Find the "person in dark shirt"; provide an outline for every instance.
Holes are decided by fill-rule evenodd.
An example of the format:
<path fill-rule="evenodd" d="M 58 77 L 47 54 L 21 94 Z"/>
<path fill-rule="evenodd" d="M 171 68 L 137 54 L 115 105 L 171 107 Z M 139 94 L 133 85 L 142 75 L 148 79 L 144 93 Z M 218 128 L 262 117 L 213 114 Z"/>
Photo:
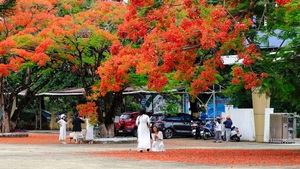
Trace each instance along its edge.
<path fill-rule="evenodd" d="M 72 122 L 73 126 L 73 130 L 72 130 L 74 133 L 73 139 L 74 139 L 76 144 L 77 144 L 79 139 L 82 138 L 83 138 L 81 124 L 82 123 L 86 122 L 81 118 L 80 118 L 78 114 L 76 112 L 74 120 Z"/>
<path fill-rule="evenodd" d="M 225 125 L 225 131 L 226 141 L 230 141 L 231 128 L 233 123 L 229 115 L 228 117 L 227 115 L 226 119 L 227 120 L 222 123 Z"/>

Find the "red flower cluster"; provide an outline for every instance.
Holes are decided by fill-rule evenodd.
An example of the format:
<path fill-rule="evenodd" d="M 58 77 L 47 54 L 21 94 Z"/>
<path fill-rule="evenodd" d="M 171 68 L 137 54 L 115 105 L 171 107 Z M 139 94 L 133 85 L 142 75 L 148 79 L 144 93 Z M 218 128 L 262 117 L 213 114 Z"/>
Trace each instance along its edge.
<path fill-rule="evenodd" d="M 88 102 L 84 104 L 80 104 L 75 107 L 78 109 L 78 112 L 80 116 L 85 116 L 89 118 L 89 123 L 92 124 L 92 125 L 97 123 L 98 116 L 97 109 L 98 108 L 95 103 L 96 102 Z"/>
<path fill-rule="evenodd" d="M 244 84 L 244 88 L 247 89 L 252 89 L 250 88 L 257 86 L 255 85 L 260 85 L 264 79 L 268 77 L 268 74 L 266 73 L 261 73 L 259 76 L 257 73 L 251 72 L 244 72 L 244 70 L 240 67 L 235 67 L 234 69 L 233 67 L 233 72 L 234 78 L 232 79 L 232 83 L 235 85 L 242 83 Z"/>
<path fill-rule="evenodd" d="M 276 0 L 276 3 L 280 5 L 284 5 L 291 2 L 291 0 Z"/>

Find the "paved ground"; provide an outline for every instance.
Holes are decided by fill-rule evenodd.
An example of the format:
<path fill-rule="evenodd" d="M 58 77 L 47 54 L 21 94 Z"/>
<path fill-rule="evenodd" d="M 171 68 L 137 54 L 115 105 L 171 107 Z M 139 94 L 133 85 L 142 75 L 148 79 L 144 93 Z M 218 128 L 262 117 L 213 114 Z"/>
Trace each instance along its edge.
<path fill-rule="evenodd" d="M 135 151 L 137 144 L 133 142 L 131 143 L 121 143 L 107 144 L 103 143 L 93 144 L 73 144 L 33 145 L 0 144 L 0 169 L 53 169 L 57 168 L 70 169 L 80 168 L 81 169 L 90 169 L 94 168 L 111 169 L 166 169 L 170 168 L 175 169 L 188 169 L 211 168 L 209 169 L 218 168 L 253 168 L 264 169 L 268 168 L 293 169 L 300 168 L 300 166 L 288 167 L 268 167 L 260 166 L 262 167 L 240 166 L 220 166 L 187 164 L 183 163 L 169 162 L 140 161 L 115 159 L 101 156 L 92 156 L 86 152 L 97 152 L 115 150 L 122 150 Z M 164 140 L 166 147 L 166 152 L 168 149 L 189 148 L 216 148 L 220 149 L 224 148 L 228 149 L 296 149 L 300 150 L 300 140 L 296 140 L 295 144 L 273 144 L 267 143 L 245 142 L 214 143 L 210 140 L 196 140 L 192 138 L 176 138 L 174 139 L 168 139 Z"/>

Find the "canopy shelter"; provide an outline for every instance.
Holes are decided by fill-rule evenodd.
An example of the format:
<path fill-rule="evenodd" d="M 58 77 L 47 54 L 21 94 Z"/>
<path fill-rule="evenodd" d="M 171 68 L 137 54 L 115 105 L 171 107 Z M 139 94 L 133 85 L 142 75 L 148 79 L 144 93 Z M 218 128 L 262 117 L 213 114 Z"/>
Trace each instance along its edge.
<path fill-rule="evenodd" d="M 36 94 L 35 96 L 38 97 L 39 101 L 39 119 L 39 127 L 41 130 L 42 126 L 42 119 L 46 117 L 47 119 L 51 117 L 49 117 L 49 112 L 42 110 L 42 97 L 53 96 L 84 96 L 85 94 L 85 89 L 83 88 L 68 88 L 70 89 L 65 89 L 52 91 L 44 92 Z M 24 95 L 26 94 L 26 90 L 24 90 L 17 95 L 25 96 Z M 37 123 L 36 126 L 37 128 Z"/>
<path fill-rule="evenodd" d="M 176 100 L 177 105 L 179 106 L 181 110 L 180 111 L 184 113 L 188 113 L 189 111 L 189 99 L 188 94 L 185 90 L 185 88 L 179 88 L 173 89 L 167 92 L 163 92 L 151 91 L 147 90 L 145 87 L 141 88 L 133 88 L 129 87 L 121 94 L 126 95 L 135 95 L 140 97 L 138 101 L 140 102 L 141 108 L 145 108 L 148 113 L 164 113 L 166 107 L 168 102 L 173 101 L 170 97 L 172 97 L 169 93 L 171 92 L 177 94 L 181 96 L 181 100 Z"/>
<path fill-rule="evenodd" d="M 141 107 L 146 109 L 147 112 L 156 113 L 163 113 L 166 105 L 166 99 L 168 95 L 169 92 L 173 92 L 173 93 L 181 95 L 180 105 L 181 111 L 181 112 L 190 114 L 190 108 L 191 108 L 189 96 L 187 91 L 185 91 L 185 88 L 181 87 L 182 88 L 173 89 L 168 92 L 164 92 L 160 93 L 155 91 L 149 91 L 145 89 L 147 88 L 136 88 L 136 89 L 129 87 L 123 93 L 123 95 L 136 95 L 140 96 L 141 99 L 139 101 L 141 105 Z M 218 115 L 220 114 L 218 107 L 217 109 L 218 100 L 216 100 L 216 93 L 221 93 L 224 88 L 220 85 L 212 85 L 207 91 L 199 93 L 200 94 L 205 94 L 209 95 L 209 97 L 206 101 L 202 100 L 198 97 L 196 97 L 196 98 L 200 104 L 207 105 L 211 101 L 210 107 L 208 109 L 210 114 L 209 118 L 214 118 Z"/>
<path fill-rule="evenodd" d="M 72 96 L 85 95 L 85 92 L 84 88 L 73 88 L 69 89 L 66 89 L 53 91 L 45 92 L 37 94 L 37 96 Z"/>
<path fill-rule="evenodd" d="M 39 121 L 40 123 L 40 130 L 42 127 L 42 105 L 41 107 L 42 103 L 42 97 L 53 96 L 84 96 L 85 94 L 85 89 L 83 88 L 71 88 L 69 89 L 65 89 L 52 91 L 40 93 L 36 95 L 39 99 L 39 104 L 40 102 L 39 106 L 40 118 L 39 117 L 40 121 Z"/>
<path fill-rule="evenodd" d="M 68 89 L 65 89 L 53 91 L 45 92 L 37 94 L 35 95 L 38 96 L 69 96 L 84 95 L 85 93 L 85 92 L 84 88 L 72 88 Z M 20 95 L 25 95 L 26 91 L 27 90 L 23 90 L 23 91 L 18 94 Z"/>

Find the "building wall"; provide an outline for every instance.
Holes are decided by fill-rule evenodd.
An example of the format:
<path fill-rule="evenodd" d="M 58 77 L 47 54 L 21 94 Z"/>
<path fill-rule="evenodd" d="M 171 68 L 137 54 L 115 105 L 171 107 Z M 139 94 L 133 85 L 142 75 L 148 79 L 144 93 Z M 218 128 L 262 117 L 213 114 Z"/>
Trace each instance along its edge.
<path fill-rule="evenodd" d="M 273 114 L 274 112 L 274 108 L 266 108 L 265 111 L 265 122 L 264 127 L 265 125 L 264 130 L 264 142 L 269 142 L 270 140 L 270 114 Z"/>
<path fill-rule="evenodd" d="M 237 109 L 232 107 L 234 106 L 230 105 L 226 105 L 225 108 L 225 112 L 221 114 L 222 120 L 225 120 L 226 116 L 230 116 L 233 122 L 233 125 L 239 128 L 240 132 L 240 134 L 242 134 L 241 140 L 248 141 L 256 141 L 255 124 L 254 114 L 253 109 Z M 264 142 L 269 142 L 270 136 L 270 114 L 274 113 L 274 109 L 272 108 L 267 108 L 265 109 L 264 128 Z"/>
<path fill-rule="evenodd" d="M 242 134 L 241 140 L 248 141 L 255 141 L 255 133 L 254 116 L 253 109 L 234 109 L 232 105 L 226 105 L 225 108 L 225 113 L 222 113 L 222 119 L 225 120 L 226 116 L 230 116 L 233 122 L 233 125 L 239 128 L 240 134 Z"/>

